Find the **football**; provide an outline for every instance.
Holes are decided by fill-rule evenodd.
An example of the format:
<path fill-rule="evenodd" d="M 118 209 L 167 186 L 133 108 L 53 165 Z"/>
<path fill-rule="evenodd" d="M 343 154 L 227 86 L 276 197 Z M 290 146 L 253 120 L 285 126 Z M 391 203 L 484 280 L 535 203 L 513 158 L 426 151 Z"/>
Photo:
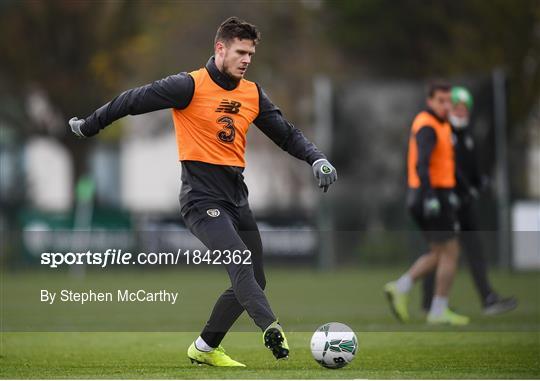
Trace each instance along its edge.
<path fill-rule="evenodd" d="M 327 368 L 335 369 L 344 367 L 354 359 L 358 349 L 358 340 L 351 328 L 344 324 L 336 322 L 331 322 L 320 326 L 314 333 L 311 339 L 311 351 L 314 358 L 319 364 Z"/>

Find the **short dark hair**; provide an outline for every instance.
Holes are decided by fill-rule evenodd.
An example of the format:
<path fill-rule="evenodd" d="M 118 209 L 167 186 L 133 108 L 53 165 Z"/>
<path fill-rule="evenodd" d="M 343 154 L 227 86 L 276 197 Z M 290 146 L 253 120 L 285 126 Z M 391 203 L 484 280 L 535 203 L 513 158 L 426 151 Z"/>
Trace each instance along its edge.
<path fill-rule="evenodd" d="M 252 40 L 256 44 L 261 41 L 261 36 L 256 26 L 249 23 L 237 17 L 232 16 L 223 22 L 218 29 L 215 37 L 214 44 L 220 41 L 227 43 L 231 41 L 235 38 L 237 38 L 241 40 L 245 39 Z"/>
<path fill-rule="evenodd" d="M 438 79 L 430 81 L 427 87 L 427 95 L 430 99 L 431 98 L 435 95 L 435 93 L 439 91 L 444 92 L 449 92 L 451 91 L 451 87 L 450 83 L 445 80 L 441 79 Z"/>

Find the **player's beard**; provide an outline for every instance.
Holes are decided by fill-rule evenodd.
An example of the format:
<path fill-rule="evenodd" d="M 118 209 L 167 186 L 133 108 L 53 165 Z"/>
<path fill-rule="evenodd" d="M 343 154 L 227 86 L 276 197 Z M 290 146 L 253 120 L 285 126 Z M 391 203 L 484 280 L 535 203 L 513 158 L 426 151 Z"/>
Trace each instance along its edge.
<path fill-rule="evenodd" d="M 226 56 L 223 62 L 223 73 L 229 77 L 233 82 L 238 83 L 242 78 L 242 76 L 238 77 L 232 74 L 232 73 L 229 68 L 229 66 L 227 63 Z"/>

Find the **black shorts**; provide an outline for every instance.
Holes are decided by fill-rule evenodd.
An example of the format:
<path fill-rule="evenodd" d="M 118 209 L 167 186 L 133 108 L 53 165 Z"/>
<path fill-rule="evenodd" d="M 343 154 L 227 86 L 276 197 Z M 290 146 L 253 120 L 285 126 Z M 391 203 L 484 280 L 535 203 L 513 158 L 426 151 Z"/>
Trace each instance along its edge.
<path fill-rule="evenodd" d="M 425 217 L 423 209 L 423 192 L 419 189 L 409 189 L 407 205 L 412 217 L 423 233 L 426 239 L 430 243 L 443 243 L 456 237 L 460 229 L 459 222 L 457 218 L 455 207 L 450 203 L 449 199 L 452 192 L 450 189 L 435 189 L 435 194 L 439 201 L 441 206 L 441 210 L 438 216 L 432 217 Z"/>

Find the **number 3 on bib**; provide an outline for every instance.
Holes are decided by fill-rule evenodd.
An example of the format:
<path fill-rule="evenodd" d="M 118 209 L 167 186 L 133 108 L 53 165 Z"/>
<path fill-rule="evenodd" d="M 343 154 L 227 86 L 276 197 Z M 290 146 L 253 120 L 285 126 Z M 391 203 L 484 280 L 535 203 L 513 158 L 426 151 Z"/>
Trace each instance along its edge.
<path fill-rule="evenodd" d="M 223 125 L 223 129 L 220 130 L 217 134 L 218 139 L 223 142 L 228 143 L 232 143 L 235 138 L 235 130 L 234 121 L 231 117 L 225 116 L 220 117 L 216 120 L 219 124 Z"/>

